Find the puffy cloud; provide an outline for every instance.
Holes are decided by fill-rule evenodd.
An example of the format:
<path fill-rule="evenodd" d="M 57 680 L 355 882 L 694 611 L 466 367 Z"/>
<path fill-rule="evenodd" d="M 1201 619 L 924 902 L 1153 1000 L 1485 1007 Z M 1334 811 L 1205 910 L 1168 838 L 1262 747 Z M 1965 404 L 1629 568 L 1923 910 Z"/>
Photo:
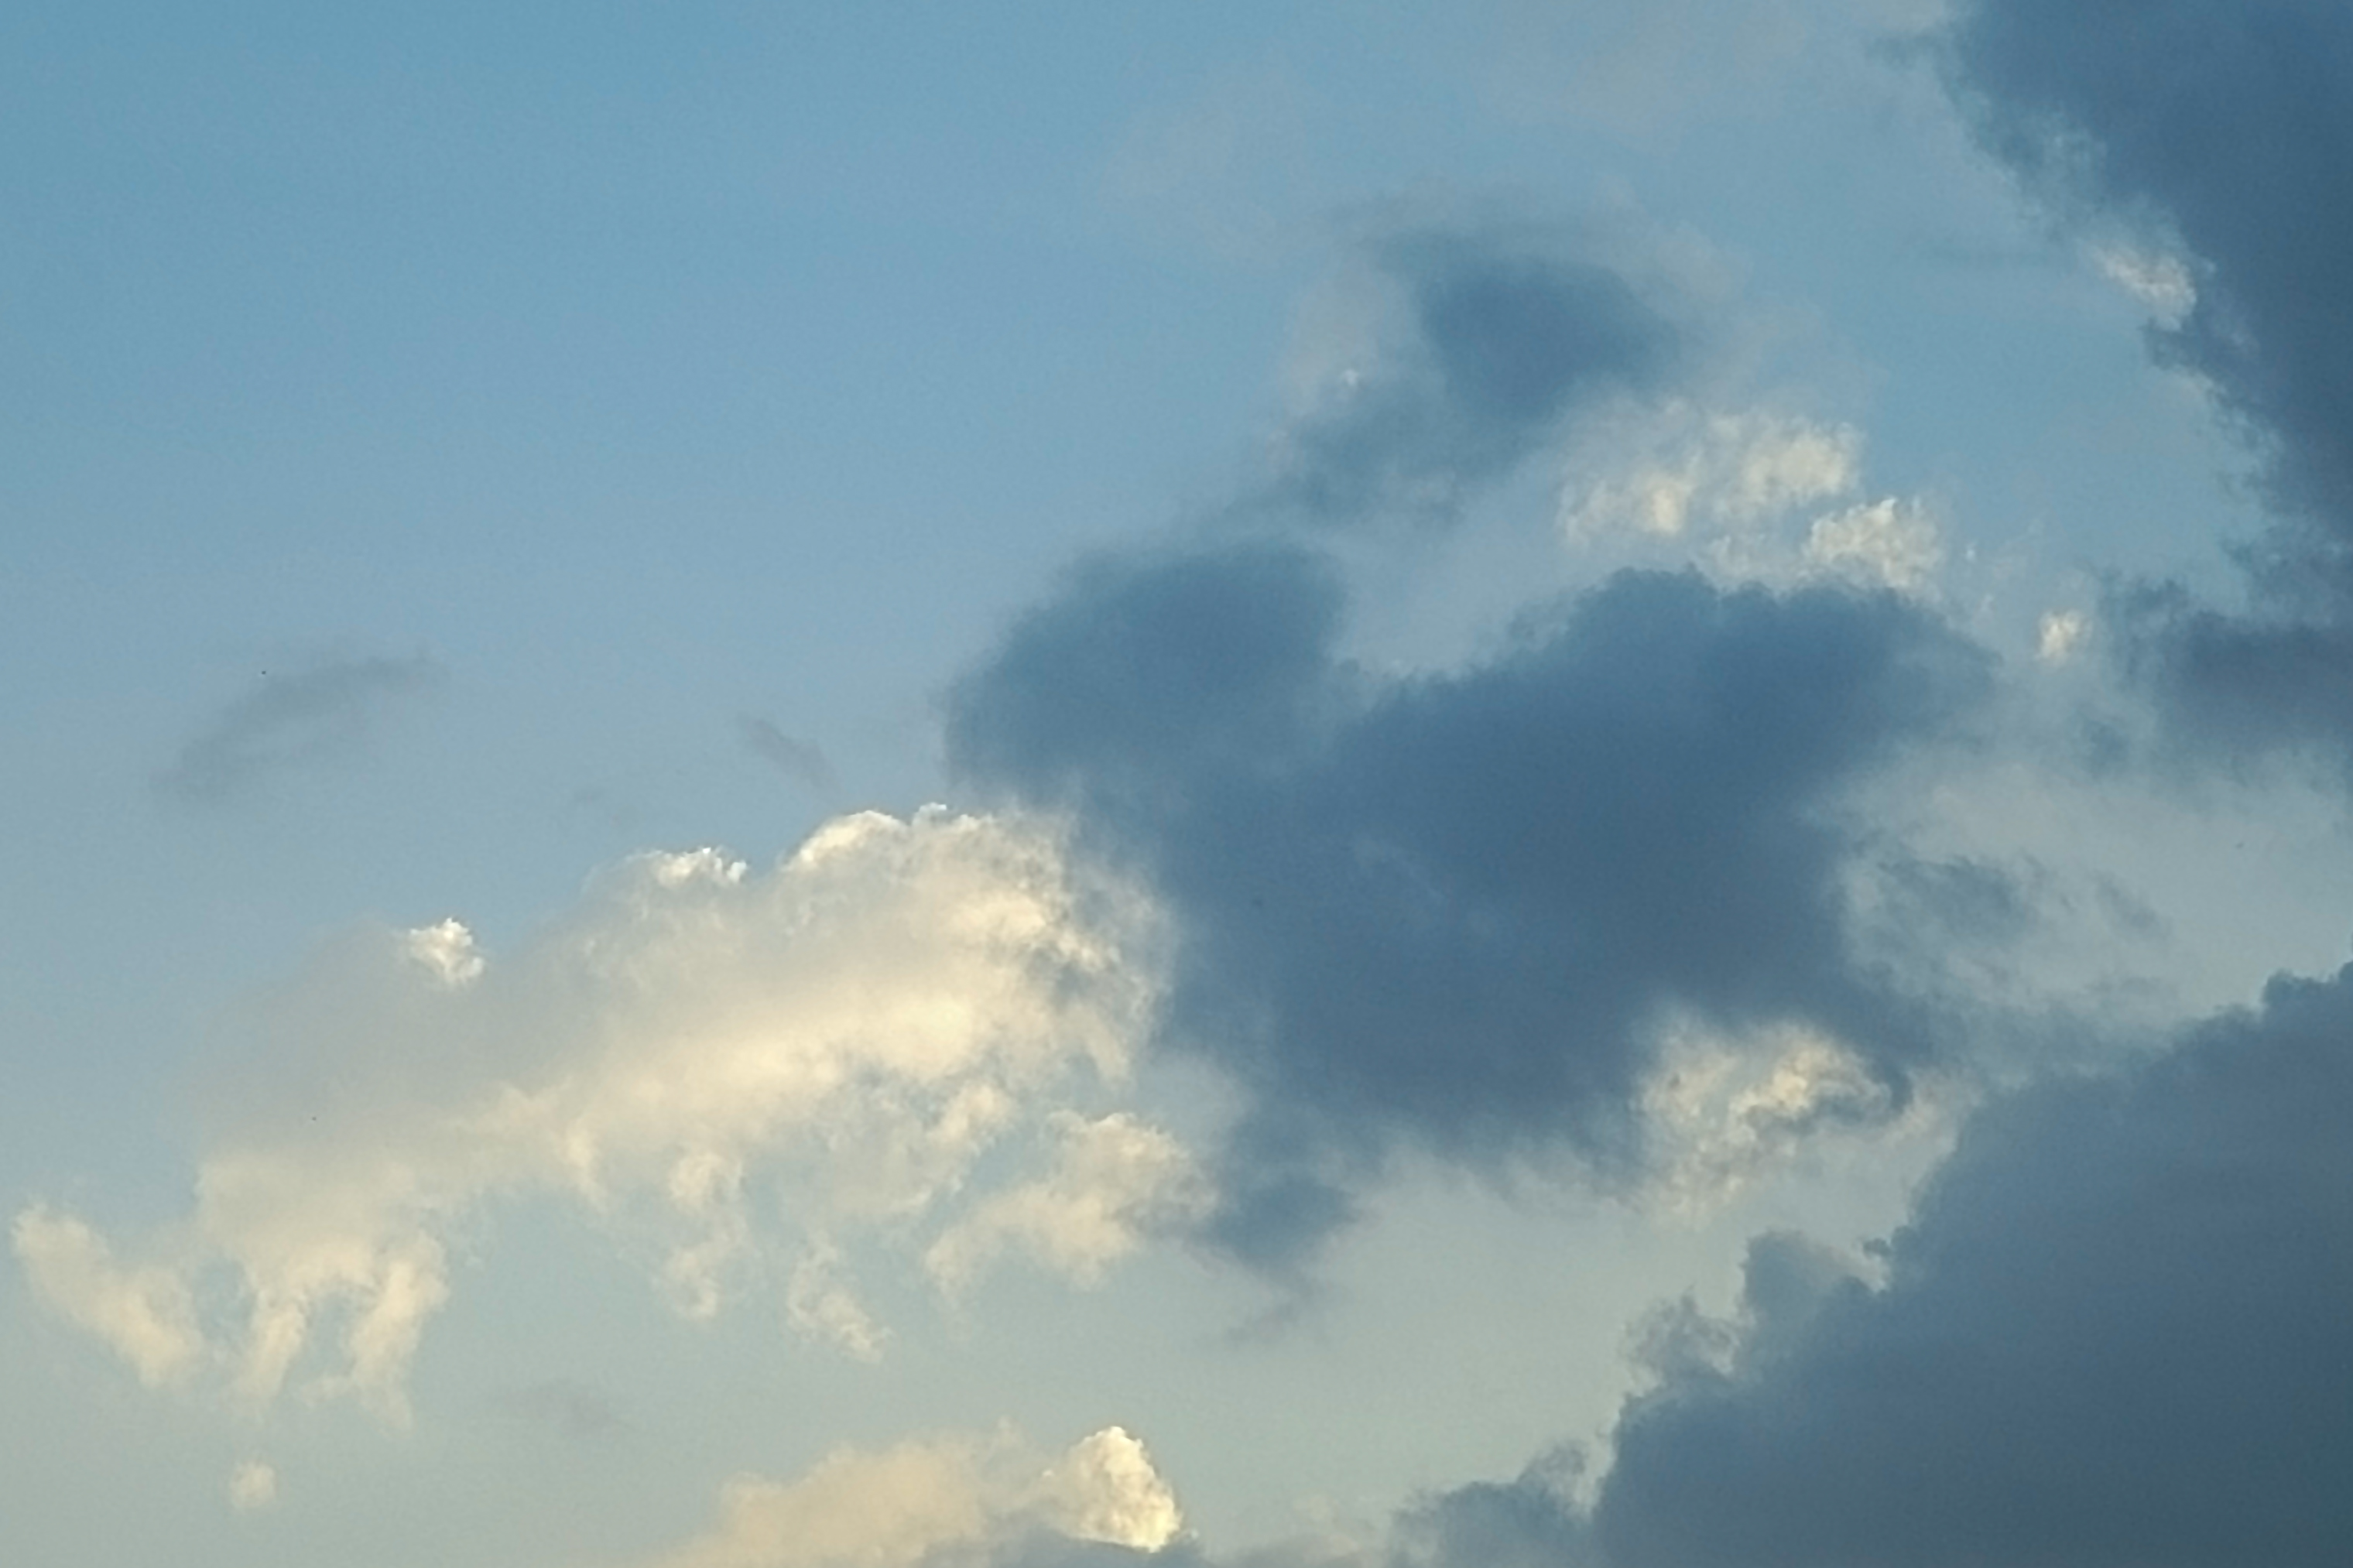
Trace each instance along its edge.
<path fill-rule="evenodd" d="M 2353 1103 L 2353 969 L 2326 982 L 2275 981 L 2259 1011 L 2217 1019 L 2174 1053 L 2102 1077 L 2051 1082 L 2019 1092 L 1978 1114 L 1880 1260 L 1886 1280 L 1875 1287 L 1794 1237 L 1765 1237 L 1751 1250 L 1741 1321 L 1725 1329 L 1723 1356 L 1690 1355 L 1625 1412 L 1594 1523 L 1613 1568 L 2059 1562 L 2169 1568 L 2334 1563 L 2353 1529 L 2353 1331 L 2343 1307 L 2353 1296 L 2353 1154 L 2342 1134 Z"/>
<path fill-rule="evenodd" d="M 1850 426 L 1826 425 L 1767 410 L 1705 411 L 1680 398 L 1640 416 L 1604 422 L 1582 441 L 1564 488 L 1561 520 L 1574 534 L 1599 534 L 1628 529 L 1662 537 L 1681 537 L 1694 529 L 1740 529 L 1854 491 L 1861 480 L 1862 434 Z"/>
<path fill-rule="evenodd" d="M 423 1328 L 449 1295 L 444 1238 L 458 1221 L 501 1194 L 564 1191 L 620 1229 L 663 1237 L 662 1286 L 689 1316 L 714 1313 L 781 1229 L 803 1237 L 787 1297 L 795 1322 L 855 1353 L 873 1353 L 884 1333 L 858 1300 L 842 1241 L 888 1232 L 915 1247 L 972 1204 L 1048 1265 L 1091 1272 L 1117 1254 L 1128 1216 L 1150 1207 L 1150 1170 L 1182 1166 L 1172 1142 L 1139 1121 L 1103 1122 L 1155 1152 L 1160 1163 L 1108 1161 L 1125 1185 L 1089 1234 L 1046 1199 L 995 1212 L 975 1166 L 985 1151 L 1013 1148 L 1119 1081 L 1156 1001 L 1152 922 L 1145 906 L 1114 885 L 1077 876 L 1054 837 L 1030 825 L 929 810 L 905 822 L 871 813 L 830 823 L 766 874 L 710 851 L 638 857 L 601 878 L 567 919 L 508 958 L 491 959 L 458 923 L 358 933 L 241 1021 L 255 1043 L 222 1131 L 199 1164 L 195 1212 L 172 1244 L 181 1263 L 121 1268 L 80 1221 L 37 1206 L 16 1219 L 16 1249 L 47 1298 L 122 1352 L 150 1382 L 181 1375 L 207 1356 L 190 1280 L 226 1268 L 243 1325 L 208 1324 L 244 1398 L 265 1403 L 306 1366 L 315 1392 L 358 1394 L 397 1419 L 405 1373 Z M 1044 1191 L 1079 1212 L 1089 1195 L 1074 1176 Z M 765 1215 L 752 1199 L 754 1173 L 783 1211 Z"/>
<path fill-rule="evenodd" d="M 1482 667 L 1406 680 L 1378 681 L 1333 653 L 1343 595 L 1326 563 L 1300 550 L 1255 545 L 1166 557 L 1096 562 L 1022 621 L 955 696 L 950 754 L 965 775 L 1075 816 L 1082 839 L 1149 879 L 1176 927 L 1169 1039 L 1219 1061 L 1253 1097 L 1222 1168 L 1219 1237 L 1245 1256 L 1279 1262 L 1348 1215 L 1347 1185 L 1398 1138 L 1485 1168 L 1564 1152 L 1622 1175 L 1641 1163 L 1638 1104 L 1670 1010 L 1734 1033 L 1795 1025 L 1838 1040 L 1900 1101 L 1908 1071 L 1934 1052 L 1926 1021 L 1850 952 L 1837 874 L 1852 847 L 1825 814 L 1846 784 L 1956 715 L 1983 680 L 1978 657 L 1916 605 L 1845 588 L 1722 591 L 1693 576 L 1628 574 L 1525 625 L 1507 649 Z"/>
<path fill-rule="evenodd" d="M 2343 307 L 2344 279 L 2353 269 L 2353 218 L 2342 198 L 2343 171 L 2353 159 L 2353 100 L 2342 89 L 2353 68 L 2353 13 L 2335 0 L 2151 0 L 2142 5 L 2054 7 L 2021 0 L 1967 0 L 1944 35 L 1947 73 L 1989 147 L 2071 213 L 2135 234 L 2133 245 L 2108 247 L 2103 268 L 2152 299 L 2151 343 L 2161 360 L 2199 375 L 2263 454 L 2277 521 L 2243 555 L 2260 599 L 2253 616 L 2203 608 L 2178 589 L 2126 595 L 2120 625 L 2134 633 L 2138 670 L 2165 696 L 2179 733 L 2232 749 L 2317 742 L 2344 752 L 2353 738 L 2353 317 Z"/>
<path fill-rule="evenodd" d="M 1471 490 L 1504 475 L 1560 434 L 1567 416 L 1619 395 L 1651 393 L 1690 351 L 1691 329 L 1678 321 L 1682 290 L 1663 267 L 1622 237 L 1599 234 L 1546 235 L 1472 224 L 1398 226 L 1374 235 L 1366 255 L 1394 300 L 1364 313 L 1348 341 L 1322 346 L 1300 407 L 1272 437 L 1271 478 L 1241 505 L 1320 523 L 1353 526 L 1400 517 L 1418 521 L 1451 522 Z"/>
<path fill-rule="evenodd" d="M 243 796 L 276 773 L 339 758 L 357 749 L 391 705 L 439 688 L 448 677 L 438 662 L 421 655 L 402 660 L 380 656 L 329 658 L 275 673 L 265 671 L 257 688 L 233 701 L 180 749 L 171 764 L 157 776 L 156 786 L 167 795 L 190 803 L 215 804 Z"/>
<path fill-rule="evenodd" d="M 1850 574 L 1869 584 L 1915 593 L 1925 588 L 1944 560 L 1943 545 L 1934 519 L 1919 502 L 1890 497 L 1818 517 L 1810 527 L 1802 554 L 1807 565 L 1836 573 Z"/>
<path fill-rule="evenodd" d="M 1210 1195 L 1189 1152 L 1171 1135 L 1124 1111 L 1092 1121 L 1066 1111 L 1053 1118 L 1060 1146 L 1055 1170 L 1047 1177 L 994 1194 L 938 1238 L 926 1253 L 926 1267 L 949 1290 L 958 1289 L 999 1253 L 1011 1247 L 1082 1281 L 1097 1279 L 1107 1266 L 1135 1250 L 1149 1236 L 1181 1231 L 1205 1209 Z"/>
<path fill-rule="evenodd" d="M 227 1490 L 230 1506 L 237 1512 L 259 1511 L 275 1505 L 278 1496 L 278 1477 L 275 1468 L 264 1461 L 249 1459 L 239 1463 L 232 1472 Z"/>
<path fill-rule="evenodd" d="M 1139 1441 L 1114 1426 L 1088 1436 L 1058 1457 L 1040 1456 L 1009 1431 L 906 1442 L 879 1453 L 839 1449 L 797 1480 L 780 1482 L 748 1477 L 731 1482 L 723 1495 L 720 1523 L 707 1534 L 654 1560 L 655 1568 L 905 1568 L 946 1562 L 996 1564 L 1063 1557 L 1053 1546 L 1092 1542 L 1135 1552 L 1155 1552 L 1176 1541 L 1183 1528 L 1181 1510 Z"/>

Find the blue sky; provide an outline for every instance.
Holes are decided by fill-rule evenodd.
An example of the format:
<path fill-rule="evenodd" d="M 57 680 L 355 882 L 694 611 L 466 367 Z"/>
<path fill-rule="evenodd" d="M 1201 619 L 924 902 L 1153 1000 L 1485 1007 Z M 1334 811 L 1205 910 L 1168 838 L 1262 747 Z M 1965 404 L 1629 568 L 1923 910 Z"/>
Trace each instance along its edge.
<path fill-rule="evenodd" d="M 1084 7 L 53 5 L 0 18 L 0 713 L 19 742 L 0 756 L 0 1174 L 12 1248 L 0 1285 L 0 1534 L 28 1562 L 512 1565 L 1118 1564 L 2321 1563 L 2342 1535 L 2348 1428 L 2345 906 L 2353 457 L 2341 171 L 2353 149 L 2353 26 L 2331 5 L 2175 0 L 2053 11 L 2012 0 Z"/>

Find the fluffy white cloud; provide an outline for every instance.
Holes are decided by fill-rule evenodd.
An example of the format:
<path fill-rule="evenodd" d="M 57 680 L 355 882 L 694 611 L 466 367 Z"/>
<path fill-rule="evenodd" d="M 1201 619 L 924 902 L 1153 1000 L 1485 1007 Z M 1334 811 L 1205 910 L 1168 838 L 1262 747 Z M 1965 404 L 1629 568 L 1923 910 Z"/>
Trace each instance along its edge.
<path fill-rule="evenodd" d="M 1918 499 L 1885 497 L 1820 510 L 1862 490 L 1862 436 L 1852 426 L 1825 424 L 1766 409 L 1712 411 L 1678 400 L 1656 409 L 1629 410 L 1598 424 L 1571 456 L 1562 489 L 1560 524 L 1571 538 L 1593 542 L 1612 537 L 1683 545 L 1720 576 L 1779 584 L 1828 575 L 1911 592 L 1923 592 L 1945 561 L 1936 520 Z"/>
<path fill-rule="evenodd" d="M 1696 1214 L 1712 1210 L 1820 1141 L 1825 1131 L 1840 1127 L 1884 1132 L 1896 1108 L 1892 1091 L 1856 1055 L 1820 1031 L 1793 1026 L 1761 1031 L 1757 1038 L 1733 1039 L 1686 1019 L 1671 1031 L 1662 1064 L 1645 1085 L 1642 1100 L 1646 1120 L 1658 1141 L 1660 1163 L 1651 1192 L 1668 1210 Z M 1915 1101 L 1913 1121 L 1932 1119 L 1924 1102 Z"/>
<path fill-rule="evenodd" d="M 1807 566 L 1858 577 L 1873 584 L 1912 593 L 1922 590 L 1944 562 L 1943 545 L 1934 519 L 1918 500 L 1888 497 L 1818 517 L 1810 525 L 1802 552 Z"/>
<path fill-rule="evenodd" d="M 245 1399 L 267 1403 L 300 1372 L 311 1393 L 358 1395 L 396 1421 L 417 1336 L 449 1295 L 444 1243 L 452 1224 L 493 1196 L 566 1191 L 611 1226 L 663 1238 L 659 1286 L 687 1316 L 712 1315 L 779 1233 L 797 1239 L 786 1308 L 792 1322 L 856 1355 L 876 1354 L 885 1334 L 857 1298 L 842 1239 L 952 1235 L 964 1208 L 984 1217 L 957 1253 L 967 1273 L 1006 1244 L 1085 1275 L 1130 1247 L 1156 1181 L 1186 1167 L 1172 1141 L 1131 1118 L 1088 1121 L 1073 1110 L 1119 1083 L 1157 999 L 1150 911 L 1120 888 L 1087 881 L 1037 825 L 929 809 L 906 821 L 870 813 L 834 821 L 765 874 L 709 850 L 637 857 L 597 879 L 570 916 L 510 957 L 488 958 L 459 922 L 359 934 L 249 1013 L 258 1051 L 232 1128 L 200 1163 L 195 1213 L 169 1246 L 196 1267 L 121 1266 L 81 1221 L 34 1207 L 16 1219 L 16 1246 L 45 1298 L 118 1349 L 151 1384 L 185 1375 L 216 1344 Z M 994 1199 L 973 1177 L 981 1153 L 1053 1127 L 1065 1165 L 1039 1189 Z M 200 1325 L 191 1280 L 205 1268 L 231 1276 L 235 1321 Z"/>
<path fill-rule="evenodd" d="M 802 1478 L 789 1482 L 739 1477 L 723 1491 L 720 1521 L 712 1531 L 655 1560 L 657 1568 L 910 1568 L 950 1549 L 975 1551 L 1043 1531 L 1073 1540 L 1155 1552 L 1176 1540 L 1184 1527 L 1179 1506 L 1139 1441 L 1119 1426 L 1095 1432 L 1056 1458 L 1039 1456 L 1008 1429 L 986 1437 L 960 1435 L 903 1443 L 880 1453 L 839 1449 Z"/>
<path fill-rule="evenodd" d="M 992 1195 L 933 1244 L 924 1260 L 933 1276 L 950 1290 L 958 1289 L 1008 1247 L 1085 1282 L 1098 1279 L 1105 1267 L 1136 1249 L 1151 1232 L 1201 1217 L 1208 1205 L 1208 1183 L 1185 1148 L 1169 1134 L 1123 1112 L 1091 1121 L 1064 1111 L 1054 1118 L 1060 1143 L 1056 1169 L 1045 1178 Z"/>
<path fill-rule="evenodd" d="M 1612 422 L 1588 440 L 1572 464 L 1563 493 L 1561 521 L 1575 535 L 1588 536 L 1629 531 L 1662 537 L 1749 529 L 1789 511 L 1851 493 L 1860 483 L 1862 437 L 1852 426 L 1826 425 L 1764 410 L 1717 412 L 1674 401 L 1659 410 Z"/>

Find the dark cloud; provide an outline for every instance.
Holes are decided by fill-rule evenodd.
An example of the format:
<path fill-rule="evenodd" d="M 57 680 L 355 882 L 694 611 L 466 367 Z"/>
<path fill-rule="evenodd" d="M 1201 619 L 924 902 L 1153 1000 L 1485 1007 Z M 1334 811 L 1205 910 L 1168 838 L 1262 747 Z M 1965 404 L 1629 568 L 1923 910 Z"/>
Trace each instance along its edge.
<path fill-rule="evenodd" d="M 1245 506 L 1347 527 L 1394 518 L 1428 522 L 1451 522 L 1469 491 L 1509 472 L 1554 437 L 1569 413 L 1609 394 L 1650 391 L 1690 353 L 1686 333 L 1645 292 L 1656 280 L 1583 254 L 1572 244 L 1493 230 L 1420 227 L 1384 234 L 1367 245 L 1368 257 L 1403 296 L 1402 328 L 1345 376 L 1317 407 L 1293 421 L 1274 438 L 1275 475 Z"/>
<path fill-rule="evenodd" d="M 1571 1490 L 1582 1466 L 1573 1449 L 1544 1457 L 1510 1482 L 1473 1483 L 1431 1498 L 1401 1512 L 1393 1522 L 1388 1568 L 1577 1568 L 1594 1562 L 1588 1526 L 1573 1503 Z"/>
<path fill-rule="evenodd" d="M 390 705 L 441 686 L 447 675 L 438 663 L 422 655 L 405 659 L 378 657 L 328 659 L 289 669 L 263 671 L 253 689 L 232 702 L 181 749 L 172 764 L 157 776 L 157 788 L 169 796 L 196 804 L 218 804 L 245 795 L 274 774 L 345 755 L 358 749 Z"/>
<path fill-rule="evenodd" d="M 1883 1257 L 1885 1284 L 1871 1288 L 1799 1240 L 1770 1236 L 1751 1249 L 1741 1330 L 1721 1365 L 1702 1346 L 1621 1415 L 1613 1468 L 1591 1522 L 1611 1568 L 1887 1568 L 2069 1563 L 2073 1568 L 2313 1568 L 2342 1562 L 2353 1512 L 2353 969 L 2327 982 L 2274 982 L 2260 1010 L 2212 1023 L 2175 1053 L 2105 1077 L 2046 1083 L 1997 1103 L 1975 1118 Z"/>
<path fill-rule="evenodd" d="M 1217 1060 L 1252 1097 L 1229 1153 L 1219 1241 L 1261 1263 L 1290 1258 L 1353 1212 L 1348 1189 L 1400 1141 L 1486 1169 L 1567 1153 L 1601 1173 L 1632 1174 L 1643 1153 L 1630 1109 L 1671 1008 L 1732 1028 L 1786 1022 L 1820 1026 L 1853 1045 L 1896 1092 L 1934 1046 L 1926 1022 L 1850 951 L 1838 876 L 1851 847 L 1827 812 L 1842 787 L 1901 745 L 1938 731 L 1983 683 L 1979 658 L 1914 604 L 1839 589 L 1720 591 L 1694 576 L 1629 574 L 1522 625 L 1504 652 L 1461 672 L 1379 681 L 1335 655 L 1343 594 L 1322 557 L 1283 545 L 1240 545 L 1216 552 L 1096 563 L 1025 619 L 954 696 L 950 758 L 965 778 L 1073 815 L 1088 842 L 1145 874 L 1178 924 L 1169 1039 Z"/>
<path fill-rule="evenodd" d="M 2191 259 L 2197 302 L 2179 324 L 2151 329 L 2157 354 L 2201 376 L 2263 454 L 2276 523 L 2242 553 L 2261 602 L 2252 619 L 2200 608 L 2177 593 L 2128 593 L 2118 607 L 2146 648 L 2140 659 L 2186 733 L 2233 748 L 2319 741 L 2353 746 L 2353 205 L 2345 199 L 2353 142 L 2353 10 L 2339 0 L 2138 0 L 2054 6 L 2033 0 L 1970 0 L 1944 40 L 1949 76 L 1988 146 L 2064 208 L 2177 243 Z"/>

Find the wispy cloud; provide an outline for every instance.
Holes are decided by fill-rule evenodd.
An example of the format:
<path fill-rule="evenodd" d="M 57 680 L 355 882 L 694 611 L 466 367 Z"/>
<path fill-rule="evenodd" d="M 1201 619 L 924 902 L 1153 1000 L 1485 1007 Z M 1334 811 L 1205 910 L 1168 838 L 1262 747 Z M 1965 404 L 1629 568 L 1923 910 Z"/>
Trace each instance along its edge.
<path fill-rule="evenodd" d="M 172 798 L 203 805 L 240 799 L 283 773 L 349 758 L 358 752 L 392 707 L 439 689 L 448 678 L 442 665 L 426 655 L 403 658 L 377 656 L 331 658 L 260 673 L 253 689 L 232 701 L 185 744 L 155 781 L 159 790 Z"/>

